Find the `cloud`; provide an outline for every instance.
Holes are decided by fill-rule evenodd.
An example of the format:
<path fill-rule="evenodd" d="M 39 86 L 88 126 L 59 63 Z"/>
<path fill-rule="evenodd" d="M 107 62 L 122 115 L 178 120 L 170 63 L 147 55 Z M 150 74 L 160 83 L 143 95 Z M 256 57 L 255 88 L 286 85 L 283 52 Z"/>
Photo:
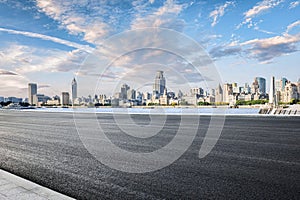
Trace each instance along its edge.
<path fill-rule="evenodd" d="M 233 5 L 234 5 L 234 2 L 227 1 L 225 4 L 218 7 L 210 13 L 209 17 L 213 18 L 213 21 L 211 25 L 213 27 L 218 23 L 218 19 L 224 15 L 225 14 L 225 10 L 228 6 Z"/>
<path fill-rule="evenodd" d="M 38 89 L 46 88 L 50 88 L 51 86 L 47 84 L 38 84 Z"/>
<path fill-rule="evenodd" d="M 217 58 L 229 56 L 236 55 L 240 54 L 242 52 L 242 48 L 238 46 L 231 47 L 230 45 L 220 45 L 222 46 L 217 46 L 211 49 L 209 53 L 213 58 Z"/>
<path fill-rule="evenodd" d="M 51 49 L 37 48 L 29 46 L 14 44 L 12 44 L 7 47 L 0 49 L 0 60 L 1 58 L 0 68 L 8 68 L 15 71 L 20 74 L 23 74 L 35 72 L 65 72 L 77 70 L 88 54 L 84 51 L 78 49 L 68 52 L 60 50 Z"/>
<path fill-rule="evenodd" d="M 296 43 L 300 42 L 300 34 L 295 35 L 291 35 L 285 34 L 281 36 L 270 37 L 272 38 L 259 39 L 255 39 L 244 42 L 239 45 L 244 46 L 248 47 L 247 48 L 246 52 L 248 52 L 250 57 L 256 58 L 259 61 L 267 61 L 286 54 L 292 53 L 297 51 L 296 44 Z"/>
<path fill-rule="evenodd" d="M 0 86 L 1 96 L 8 96 L 25 97 L 27 93 L 27 85 L 29 81 L 26 77 L 23 76 L 13 72 L 11 72 L 15 74 L 13 75 L 6 75 L 0 74 L 1 78 L 0 79 Z"/>
<path fill-rule="evenodd" d="M 289 6 L 289 9 L 292 9 L 298 6 L 300 3 L 299 1 L 293 1 L 295 2 L 291 2 Z"/>
<path fill-rule="evenodd" d="M 254 39 L 239 43 L 240 42 L 230 43 L 226 45 L 221 45 L 214 48 L 209 52 L 211 56 L 216 59 L 222 57 L 235 55 L 239 55 L 244 56 L 251 59 L 255 59 L 262 63 L 271 63 L 273 59 L 287 54 L 293 53 L 298 51 L 296 44 L 300 42 L 300 34 L 291 35 L 284 33 L 283 35 L 260 39 Z"/>
<path fill-rule="evenodd" d="M 283 2 L 285 1 L 283 0 L 264 0 L 260 2 L 259 2 L 253 7 L 244 13 L 244 21 L 240 24 L 237 26 L 237 30 L 238 29 L 242 26 L 249 23 L 248 28 L 252 27 L 252 19 L 258 15 L 263 13 L 277 6 Z"/>
<path fill-rule="evenodd" d="M 164 5 L 158 8 L 152 12 L 146 14 L 145 15 L 144 10 L 138 10 L 134 18 L 131 23 L 131 29 L 136 29 L 150 27 L 160 27 L 173 29 L 178 31 L 182 31 L 182 30 L 185 25 L 185 24 L 184 20 L 180 19 L 177 18 L 178 14 L 188 5 L 182 4 L 180 5 L 175 3 L 173 0 L 167 0 L 164 4 Z"/>
<path fill-rule="evenodd" d="M 0 76 L 5 75 L 12 76 L 19 75 L 17 73 L 10 71 L 2 69 L 0 69 Z"/>
<path fill-rule="evenodd" d="M 285 1 L 283 0 L 264 0 L 256 4 L 256 6 L 255 6 L 243 14 L 247 18 L 251 18 L 260 14 L 267 11 L 268 10 L 277 6 L 281 3 Z"/>
<path fill-rule="evenodd" d="M 291 29 L 293 29 L 295 27 L 300 25 L 300 20 L 297 21 L 289 25 L 288 26 L 286 30 L 286 33 L 289 33 Z"/>
<path fill-rule="evenodd" d="M 118 84 L 127 83 L 133 88 L 140 88 L 151 81 L 152 85 L 157 70 L 163 70 L 167 75 L 168 87 L 176 88 L 189 87 L 189 84 L 200 85 L 204 81 L 203 77 L 215 78 L 216 74 L 212 68 L 213 63 L 209 58 L 203 49 L 192 40 L 188 39 L 184 35 L 177 32 L 166 29 L 154 28 L 148 28 L 144 29 L 137 29 L 116 35 L 103 43 L 93 54 L 87 58 L 78 72 L 80 82 L 89 84 L 81 87 L 90 88 L 91 79 L 96 81 L 97 75 L 103 82 L 99 86 L 103 92 L 110 92 L 113 87 L 107 88 L 102 86 L 108 83 Z M 151 87 L 144 91 L 152 91 Z M 221 37 L 217 35 L 213 37 Z M 205 81 L 211 81 L 207 79 Z"/>
<path fill-rule="evenodd" d="M 12 34 L 23 35 L 29 37 L 38 38 L 44 40 L 46 40 L 61 44 L 71 47 L 81 49 L 89 52 L 93 51 L 93 49 L 87 45 L 81 45 L 77 43 L 72 42 L 58 38 L 50 36 L 37 33 L 30 32 L 24 31 L 19 31 L 10 29 L 0 28 L 0 31 L 5 32 Z"/>
<path fill-rule="evenodd" d="M 76 0 L 75 1 L 55 0 L 51 1 L 45 0 L 37 0 L 36 4 L 40 12 L 44 13 L 48 16 L 60 23 L 61 27 L 69 31 L 70 34 L 79 35 L 83 34 L 83 39 L 90 43 L 96 44 L 101 43 L 101 39 L 108 35 L 109 31 L 109 25 L 105 23 L 101 16 L 107 12 L 101 4 L 106 2 L 90 1 L 92 2 Z M 81 12 L 85 9 L 88 12 Z"/>

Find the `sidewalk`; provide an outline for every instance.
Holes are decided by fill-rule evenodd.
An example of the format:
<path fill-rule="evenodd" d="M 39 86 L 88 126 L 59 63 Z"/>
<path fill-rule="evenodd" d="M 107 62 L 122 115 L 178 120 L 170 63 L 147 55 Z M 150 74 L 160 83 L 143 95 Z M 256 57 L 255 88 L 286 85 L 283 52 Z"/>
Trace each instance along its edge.
<path fill-rule="evenodd" d="M 71 200 L 74 199 L 54 191 L 22 178 L 0 169 L 0 200 L 29 200 L 27 199 L 34 200 Z"/>

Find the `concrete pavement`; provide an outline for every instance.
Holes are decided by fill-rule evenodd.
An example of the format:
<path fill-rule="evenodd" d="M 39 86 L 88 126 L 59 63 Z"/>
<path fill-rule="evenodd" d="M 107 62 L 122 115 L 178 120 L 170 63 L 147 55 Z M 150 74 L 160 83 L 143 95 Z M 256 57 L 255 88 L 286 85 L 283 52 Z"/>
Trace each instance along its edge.
<path fill-rule="evenodd" d="M 64 195 L 49 189 L 41 186 L 35 183 L 31 182 L 27 180 L 5 171 L 0 169 L 0 200 L 29 200 L 27 199 L 34 200 L 70 200 L 74 199 Z"/>

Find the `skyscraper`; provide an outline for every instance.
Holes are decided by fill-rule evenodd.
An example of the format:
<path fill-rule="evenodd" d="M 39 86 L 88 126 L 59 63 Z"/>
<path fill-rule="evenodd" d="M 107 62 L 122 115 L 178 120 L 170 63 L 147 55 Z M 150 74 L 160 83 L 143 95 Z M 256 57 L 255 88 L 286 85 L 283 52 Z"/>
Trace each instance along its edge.
<path fill-rule="evenodd" d="M 230 95 L 233 95 L 233 89 L 232 84 L 227 83 L 223 85 L 223 102 L 225 102 L 229 103 L 230 101 Z"/>
<path fill-rule="evenodd" d="M 69 100 L 70 96 L 69 97 L 69 92 L 62 92 L 61 102 L 62 106 L 65 106 L 70 104 Z"/>
<path fill-rule="evenodd" d="M 154 84 L 153 87 L 153 96 L 155 96 L 157 98 L 163 95 L 164 93 L 164 91 L 166 87 L 166 81 L 164 76 L 163 75 L 163 71 L 157 71 Z"/>
<path fill-rule="evenodd" d="M 276 105 L 275 90 L 275 78 L 273 75 L 271 78 L 270 88 L 269 101 L 270 104 Z"/>
<path fill-rule="evenodd" d="M 222 102 L 223 102 L 223 90 L 220 84 L 219 84 L 217 88 L 216 87 L 215 101 L 219 103 Z"/>
<path fill-rule="evenodd" d="M 127 94 L 130 89 L 130 86 L 126 85 L 128 84 L 123 84 L 121 87 L 121 89 L 120 98 L 125 100 L 128 99 Z"/>
<path fill-rule="evenodd" d="M 72 81 L 72 102 L 74 105 L 74 101 L 77 97 L 77 83 L 75 79 L 75 76 L 74 79 Z"/>
<path fill-rule="evenodd" d="M 33 83 L 29 83 L 28 86 L 28 102 L 31 106 L 32 105 L 34 104 L 33 97 L 33 96 L 37 94 L 37 84 Z"/>
<path fill-rule="evenodd" d="M 258 90 L 259 94 L 264 95 L 266 94 L 266 79 L 261 77 L 256 77 L 255 80 L 257 80 L 258 86 Z"/>

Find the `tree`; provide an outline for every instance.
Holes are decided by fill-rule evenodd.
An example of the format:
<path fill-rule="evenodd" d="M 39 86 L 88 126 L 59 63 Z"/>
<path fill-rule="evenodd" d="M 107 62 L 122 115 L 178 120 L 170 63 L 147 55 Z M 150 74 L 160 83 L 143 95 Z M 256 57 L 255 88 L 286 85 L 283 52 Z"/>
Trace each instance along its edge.
<path fill-rule="evenodd" d="M 20 102 L 19 105 L 24 107 L 28 107 L 30 104 L 27 102 Z"/>

